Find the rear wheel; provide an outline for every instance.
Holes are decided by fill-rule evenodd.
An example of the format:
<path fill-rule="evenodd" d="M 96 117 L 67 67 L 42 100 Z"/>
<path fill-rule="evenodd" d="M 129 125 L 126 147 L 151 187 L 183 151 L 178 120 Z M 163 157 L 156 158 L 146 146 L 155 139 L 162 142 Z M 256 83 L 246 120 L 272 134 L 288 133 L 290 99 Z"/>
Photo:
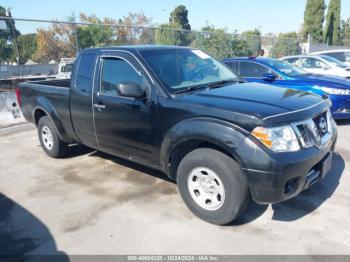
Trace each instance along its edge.
<path fill-rule="evenodd" d="M 184 201 L 188 207 L 195 215 L 204 220 L 211 223 L 221 225 L 228 224 L 239 216 L 245 209 L 249 201 L 249 190 L 246 180 L 241 171 L 239 164 L 230 157 L 219 151 L 208 148 L 201 148 L 193 151 L 186 155 L 179 164 L 177 175 L 177 181 L 180 193 Z"/>
<path fill-rule="evenodd" d="M 50 156 L 50 157 L 57 158 L 61 157 L 67 152 L 68 146 L 67 144 L 60 139 L 56 130 L 52 122 L 48 116 L 44 116 L 42 117 L 41 117 L 38 123 L 38 134 L 41 145 L 46 154 Z"/>

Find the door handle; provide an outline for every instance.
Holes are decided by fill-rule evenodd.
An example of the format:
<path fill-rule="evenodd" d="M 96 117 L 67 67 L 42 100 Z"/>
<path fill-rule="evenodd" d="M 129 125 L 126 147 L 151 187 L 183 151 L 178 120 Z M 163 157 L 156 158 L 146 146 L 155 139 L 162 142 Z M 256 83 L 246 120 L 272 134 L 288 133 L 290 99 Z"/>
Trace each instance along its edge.
<path fill-rule="evenodd" d="M 105 105 L 101 104 L 93 104 L 94 108 L 100 109 L 104 109 L 107 107 Z"/>

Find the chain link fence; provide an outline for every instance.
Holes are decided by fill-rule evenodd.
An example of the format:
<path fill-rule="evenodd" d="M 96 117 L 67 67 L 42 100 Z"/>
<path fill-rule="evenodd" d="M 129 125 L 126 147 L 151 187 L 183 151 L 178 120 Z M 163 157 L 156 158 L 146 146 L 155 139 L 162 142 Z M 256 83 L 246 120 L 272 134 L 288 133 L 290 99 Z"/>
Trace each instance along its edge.
<path fill-rule="evenodd" d="M 275 37 L 252 35 L 229 34 L 224 30 L 209 28 L 205 31 L 183 30 L 169 28 L 164 26 L 156 27 L 138 27 L 99 23 L 97 24 L 23 19 L 4 17 L 0 17 L 0 91 L 7 91 L 12 89 L 21 81 L 69 77 L 71 66 L 79 50 L 92 47 L 127 45 L 154 44 L 187 46 L 200 49 L 218 59 L 229 57 L 254 55 L 262 48 L 265 52 L 265 56 L 278 57 L 301 53 L 301 42 L 297 38 Z"/>

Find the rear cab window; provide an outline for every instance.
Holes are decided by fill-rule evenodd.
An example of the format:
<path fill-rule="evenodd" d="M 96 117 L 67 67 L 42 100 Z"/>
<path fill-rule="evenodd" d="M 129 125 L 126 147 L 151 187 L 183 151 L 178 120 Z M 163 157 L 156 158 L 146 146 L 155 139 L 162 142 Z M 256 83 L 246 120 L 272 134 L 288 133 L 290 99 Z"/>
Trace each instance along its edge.
<path fill-rule="evenodd" d="M 75 83 L 74 87 L 75 87 L 80 90 L 86 92 L 91 92 L 93 81 L 94 70 L 96 59 L 96 54 L 94 53 L 85 53 L 81 54 L 78 62 Z"/>

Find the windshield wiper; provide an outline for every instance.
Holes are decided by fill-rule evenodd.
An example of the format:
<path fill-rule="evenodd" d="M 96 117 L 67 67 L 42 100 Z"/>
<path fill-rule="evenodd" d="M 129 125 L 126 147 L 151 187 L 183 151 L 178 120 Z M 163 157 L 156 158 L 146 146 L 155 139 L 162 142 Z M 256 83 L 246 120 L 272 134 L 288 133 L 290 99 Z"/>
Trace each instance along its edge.
<path fill-rule="evenodd" d="M 200 89 L 207 88 L 207 85 L 198 85 L 196 86 L 190 86 L 175 92 L 173 93 L 178 94 L 188 92 Z"/>
<path fill-rule="evenodd" d="M 227 80 L 223 80 L 211 83 L 210 83 L 207 85 L 209 89 L 210 88 L 216 88 L 221 87 L 228 83 L 239 82 L 239 80 L 237 79 L 229 79 Z"/>
<path fill-rule="evenodd" d="M 223 80 L 210 83 L 198 85 L 190 86 L 175 92 L 173 93 L 178 94 L 192 91 L 206 88 L 208 89 L 222 87 L 224 84 L 234 82 L 239 82 L 239 80 L 237 79 L 230 79 L 226 80 Z"/>

